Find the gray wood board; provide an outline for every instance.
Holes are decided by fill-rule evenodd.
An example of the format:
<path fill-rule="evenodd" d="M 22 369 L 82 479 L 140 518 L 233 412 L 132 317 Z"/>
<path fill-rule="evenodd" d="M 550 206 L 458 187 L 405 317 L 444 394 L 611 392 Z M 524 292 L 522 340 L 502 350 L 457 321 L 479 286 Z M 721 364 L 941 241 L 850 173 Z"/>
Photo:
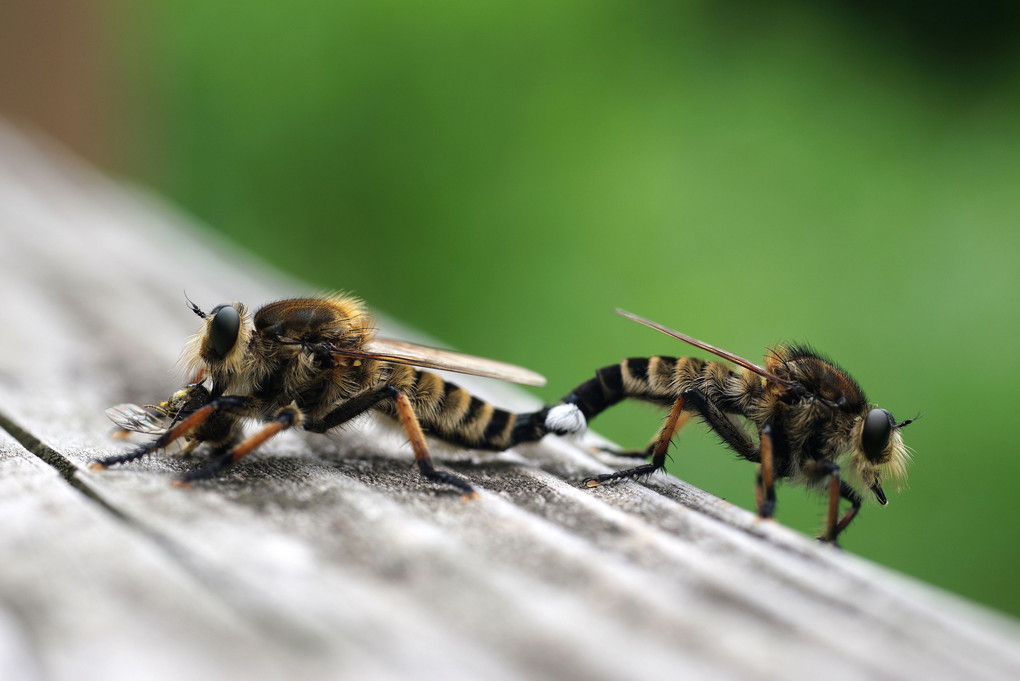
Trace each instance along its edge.
<path fill-rule="evenodd" d="M 476 679 L 529 678 L 639 679 L 678 676 L 711 679 L 1020 679 L 1020 629 L 1007 618 L 766 521 L 667 475 L 588 490 L 577 484 L 583 476 L 627 465 L 623 459 L 591 456 L 585 443 L 554 438 L 499 454 L 434 449 L 437 465 L 467 477 L 482 493 L 474 502 L 421 482 L 403 437 L 370 422 L 333 436 L 285 433 L 218 479 L 184 491 L 168 486 L 172 477 L 201 464 L 198 456 L 156 456 L 99 474 L 86 470 L 89 459 L 125 448 L 110 439 L 103 409 L 118 402 L 149 402 L 165 398 L 180 382 L 170 370 L 197 321 L 184 305 L 182 290 L 203 305 L 238 299 L 254 304 L 310 290 L 215 241 L 160 201 L 100 176 L 45 143 L 0 125 L 0 322 L 0 445 L 0 548 L 0 675 L 3 679 L 240 678 Z M 457 381 L 500 406 L 528 410 L 538 402 L 512 386 L 458 376 Z M 427 340 L 384 318 L 388 335 Z"/>

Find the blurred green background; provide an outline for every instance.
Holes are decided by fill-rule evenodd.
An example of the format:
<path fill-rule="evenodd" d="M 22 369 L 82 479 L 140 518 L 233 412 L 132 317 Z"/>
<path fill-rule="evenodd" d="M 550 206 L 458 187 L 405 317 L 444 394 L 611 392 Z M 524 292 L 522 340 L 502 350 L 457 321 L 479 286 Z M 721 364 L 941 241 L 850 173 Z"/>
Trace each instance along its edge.
<path fill-rule="evenodd" d="M 687 353 L 689 348 L 610 313 L 618 305 L 755 360 L 780 340 L 808 341 L 852 372 L 872 399 L 900 419 L 927 414 L 904 434 L 915 453 L 908 490 L 891 494 L 889 507 L 868 506 L 843 538 L 845 549 L 1014 614 L 1020 613 L 1017 481 L 1020 469 L 1012 423 L 1020 369 L 1016 350 L 1020 321 L 1020 55 L 1013 3 L 899 3 L 717 2 L 248 2 L 165 0 L 106 5 L 104 29 L 124 103 L 122 123 L 112 140 L 120 171 L 147 183 L 241 245 L 319 288 L 341 288 L 464 351 L 520 363 L 548 375 L 549 387 L 534 392 L 549 402 L 623 356 Z M 728 452 L 699 426 L 682 433 L 671 472 L 743 507 L 753 508 L 753 467 Z M 627 447 L 645 444 L 662 415 L 638 405 L 612 410 L 593 425 Z M 824 501 L 797 488 L 779 489 L 778 520 L 813 535 L 819 529 Z"/>

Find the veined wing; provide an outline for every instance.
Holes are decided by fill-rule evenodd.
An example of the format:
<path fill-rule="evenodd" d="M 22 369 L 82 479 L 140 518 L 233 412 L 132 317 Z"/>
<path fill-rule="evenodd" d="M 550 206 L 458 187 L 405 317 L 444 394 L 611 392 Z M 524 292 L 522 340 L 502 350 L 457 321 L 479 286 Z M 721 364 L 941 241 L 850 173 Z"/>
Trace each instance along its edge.
<path fill-rule="evenodd" d="M 797 384 L 790 381 L 777 377 L 763 367 L 727 351 L 704 342 L 682 333 L 668 328 L 652 321 L 621 309 L 615 309 L 616 313 L 627 318 L 656 330 L 732 362 L 781 385 L 789 388 Z"/>
<path fill-rule="evenodd" d="M 392 339 L 376 338 L 361 349 L 338 348 L 333 350 L 334 355 L 383 361 L 485 377 L 533 386 L 545 386 L 546 380 L 542 375 L 519 366 L 494 360 Z"/>
<path fill-rule="evenodd" d="M 105 410 L 106 416 L 119 428 L 126 431 L 151 434 L 161 434 L 165 432 L 172 420 L 170 416 L 162 414 L 135 404 L 118 404 Z"/>

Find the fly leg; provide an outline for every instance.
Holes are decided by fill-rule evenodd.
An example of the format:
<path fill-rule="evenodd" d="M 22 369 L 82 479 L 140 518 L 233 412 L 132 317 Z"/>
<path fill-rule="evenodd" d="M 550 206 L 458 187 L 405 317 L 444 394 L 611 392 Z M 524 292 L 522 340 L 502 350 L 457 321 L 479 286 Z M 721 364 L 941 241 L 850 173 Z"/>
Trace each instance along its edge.
<path fill-rule="evenodd" d="M 474 499 L 479 496 L 472 486 L 466 481 L 452 474 L 442 471 L 437 471 L 433 466 L 423 431 L 411 404 L 405 393 L 391 387 L 394 393 L 395 404 L 402 425 L 409 438 L 419 471 L 423 477 L 432 482 L 449 485 L 461 490 L 465 499 Z"/>
<path fill-rule="evenodd" d="M 223 470 L 236 463 L 255 450 L 270 438 L 282 431 L 300 425 L 302 418 L 300 410 L 294 405 L 289 405 L 280 409 L 274 417 L 260 429 L 241 442 L 214 457 L 213 461 L 205 467 L 188 473 L 173 482 L 174 486 L 185 487 L 190 487 L 191 483 L 198 480 L 211 478 Z"/>
<path fill-rule="evenodd" d="M 612 473 L 589 477 L 583 480 L 583 484 L 589 487 L 595 487 L 605 482 L 618 479 L 638 477 L 644 475 L 650 474 L 664 467 L 667 453 L 673 437 L 690 419 L 690 414 L 684 410 L 686 400 L 682 394 L 673 404 L 669 415 L 659 433 L 647 450 L 645 455 L 651 457 L 650 463 Z"/>
<path fill-rule="evenodd" d="M 856 490 L 844 481 L 838 478 L 838 468 L 834 475 L 834 479 L 830 486 L 830 500 L 826 526 L 827 530 L 825 536 L 821 537 L 821 541 L 826 541 L 838 546 L 838 537 L 846 528 L 858 513 L 862 503 L 862 498 Z M 852 502 L 850 507 L 837 522 L 838 506 L 839 497 Z M 838 487 L 838 493 L 834 490 Z"/>
<path fill-rule="evenodd" d="M 760 444 L 760 464 L 757 472 L 755 490 L 755 495 L 760 518 L 769 518 L 773 517 L 776 504 L 776 499 L 774 485 L 774 467 L 772 425 L 767 424 L 761 429 Z"/>
<path fill-rule="evenodd" d="M 745 429 L 739 425 L 712 403 L 702 391 L 695 389 L 690 389 L 685 392 L 693 408 L 699 412 L 709 427 L 731 448 L 744 458 L 760 464 L 756 476 L 755 495 L 759 516 L 764 519 L 773 517 L 776 505 L 775 478 L 776 441 L 772 425 L 767 423 L 762 428 L 760 434 L 760 442 L 757 446 Z"/>
<path fill-rule="evenodd" d="M 449 473 L 435 470 L 428 449 L 423 431 L 411 404 L 405 393 L 393 386 L 388 384 L 360 394 L 342 404 L 319 421 L 305 423 L 305 429 L 321 433 L 339 426 L 387 400 L 393 400 L 399 420 L 408 436 L 414 453 L 417 466 L 423 477 L 432 482 L 449 485 L 461 490 L 465 498 L 477 498 L 477 493 L 471 485 L 462 479 Z"/>
<path fill-rule="evenodd" d="M 838 545 L 838 537 L 857 515 L 862 504 L 862 497 L 858 492 L 841 478 L 839 466 L 829 461 L 815 461 L 804 467 L 804 474 L 810 480 L 821 483 L 827 479 L 828 487 L 826 520 L 822 536 L 817 538 L 821 541 Z M 841 517 L 839 514 L 839 506 L 841 498 L 849 501 L 851 506 Z"/>
<path fill-rule="evenodd" d="M 123 454 L 94 460 L 89 466 L 90 470 L 99 471 L 106 470 L 109 466 L 130 462 L 164 448 L 179 438 L 187 436 L 219 412 L 245 414 L 250 411 L 252 402 L 250 398 L 235 396 L 220 396 L 211 400 L 184 416 L 178 416 L 179 420 L 153 441 L 139 446 Z"/>

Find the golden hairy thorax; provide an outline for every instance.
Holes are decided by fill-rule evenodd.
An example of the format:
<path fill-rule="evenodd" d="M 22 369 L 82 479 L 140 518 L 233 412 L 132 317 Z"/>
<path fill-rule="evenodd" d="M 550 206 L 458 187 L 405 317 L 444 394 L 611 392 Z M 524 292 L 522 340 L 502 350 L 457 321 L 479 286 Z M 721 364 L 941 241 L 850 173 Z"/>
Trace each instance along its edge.
<path fill-rule="evenodd" d="M 375 328 L 361 301 L 341 293 L 313 298 L 283 300 L 267 304 L 252 314 L 244 303 L 232 303 L 241 319 L 236 343 L 225 356 L 219 357 L 212 345 L 210 327 L 214 321 L 214 314 L 208 315 L 198 333 L 189 340 L 184 349 L 180 363 L 188 378 L 206 374 L 227 393 L 250 393 L 260 388 L 268 378 L 283 370 L 291 383 L 303 380 L 314 374 L 321 373 L 321 367 L 314 367 L 308 349 L 318 346 L 334 346 L 340 348 L 361 348 L 374 337 Z"/>

